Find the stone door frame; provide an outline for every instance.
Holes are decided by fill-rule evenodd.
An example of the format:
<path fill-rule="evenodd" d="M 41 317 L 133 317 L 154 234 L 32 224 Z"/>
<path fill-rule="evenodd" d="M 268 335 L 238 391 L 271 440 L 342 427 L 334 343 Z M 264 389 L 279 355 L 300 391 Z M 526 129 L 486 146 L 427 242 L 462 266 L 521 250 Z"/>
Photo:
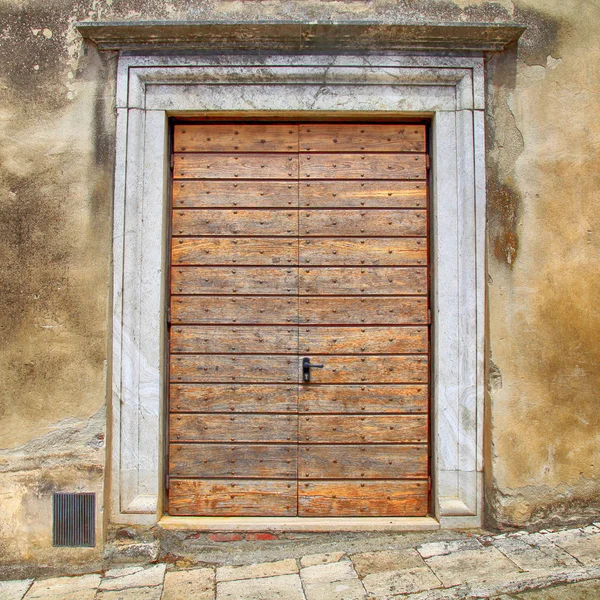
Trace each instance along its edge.
<path fill-rule="evenodd" d="M 329 524 L 329 528 L 388 529 L 476 527 L 482 525 L 482 449 L 484 382 L 485 226 L 484 68 L 482 56 L 427 55 L 421 52 L 410 55 L 236 55 L 180 56 L 121 55 L 118 62 L 115 192 L 114 200 L 113 273 L 112 413 L 110 519 L 114 523 L 153 524 L 161 519 L 164 470 L 166 295 L 169 153 L 168 117 L 173 116 L 199 116 L 214 111 L 249 115 L 274 111 L 371 116 L 382 114 L 400 119 L 415 116 L 431 118 L 432 356 L 432 490 L 435 511 L 431 518 L 347 519 Z M 278 527 L 289 529 L 328 528 L 320 519 L 281 518 Z M 215 529 L 236 527 L 232 519 L 196 518 L 194 526 Z M 239 527 L 261 528 L 258 518 L 239 518 Z M 278 519 L 268 518 L 271 527 Z"/>

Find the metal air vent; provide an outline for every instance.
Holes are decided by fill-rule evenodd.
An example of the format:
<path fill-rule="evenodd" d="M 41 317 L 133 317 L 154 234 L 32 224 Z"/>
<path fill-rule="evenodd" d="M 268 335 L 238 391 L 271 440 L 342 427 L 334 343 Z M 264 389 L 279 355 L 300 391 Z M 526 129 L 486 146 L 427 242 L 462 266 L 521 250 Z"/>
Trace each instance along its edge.
<path fill-rule="evenodd" d="M 96 498 L 95 493 L 53 493 L 53 546 L 72 547 L 95 547 L 95 520 Z"/>

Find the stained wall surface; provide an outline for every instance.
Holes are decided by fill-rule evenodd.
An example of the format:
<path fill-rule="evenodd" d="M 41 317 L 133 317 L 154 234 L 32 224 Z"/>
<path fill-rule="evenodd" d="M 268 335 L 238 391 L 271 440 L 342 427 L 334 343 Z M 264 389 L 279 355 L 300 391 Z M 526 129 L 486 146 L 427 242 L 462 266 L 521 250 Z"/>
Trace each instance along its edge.
<path fill-rule="evenodd" d="M 600 76 L 600 3 L 569 0 L 474 0 L 220 1 L 161 3 L 150 0 L 2 0 L 0 6 L 0 288 L 2 296 L 0 366 L 0 556 L 6 565 L 92 564 L 103 552 L 102 544 L 91 550 L 51 549 L 51 496 L 53 491 L 96 491 L 99 495 L 98 535 L 101 540 L 105 486 L 110 347 L 112 177 L 115 129 L 114 90 L 116 55 L 84 44 L 73 24 L 81 20 L 220 20 L 355 21 L 516 21 L 529 27 L 517 48 L 490 57 L 487 63 L 488 291 L 486 434 L 485 440 L 486 516 L 490 527 L 538 527 L 590 520 L 600 507 L 600 420 L 596 397 L 600 384 L 600 313 L 595 306 L 599 291 L 600 248 L 597 213 L 600 184 Z"/>

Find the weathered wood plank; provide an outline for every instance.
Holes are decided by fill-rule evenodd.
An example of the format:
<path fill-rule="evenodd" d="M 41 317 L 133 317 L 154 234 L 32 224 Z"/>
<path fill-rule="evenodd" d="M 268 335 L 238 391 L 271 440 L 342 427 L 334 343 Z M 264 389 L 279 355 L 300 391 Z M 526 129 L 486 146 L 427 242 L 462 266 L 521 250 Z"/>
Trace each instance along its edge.
<path fill-rule="evenodd" d="M 392 479 L 423 478 L 427 477 L 428 471 L 427 445 L 370 445 L 300 445 L 298 459 L 298 474 L 300 479 L 374 479 L 387 478 Z"/>
<path fill-rule="evenodd" d="M 175 153 L 174 158 L 174 164 L 173 175 L 174 179 L 236 179 L 274 179 L 293 180 L 298 178 L 298 156 L 283 154 L 189 154 Z M 419 171 L 411 165 L 413 168 L 411 172 Z M 398 170 L 402 167 L 398 165 Z"/>
<path fill-rule="evenodd" d="M 202 209 L 173 210 L 173 219 L 172 230 L 174 236 L 188 235 L 195 236 L 229 235 L 248 236 L 254 235 L 277 236 L 284 236 L 297 235 L 298 227 L 298 211 L 288 209 L 256 210 Z"/>
<path fill-rule="evenodd" d="M 176 296 L 171 298 L 171 320 L 173 324 L 199 323 L 228 324 L 283 324 L 298 323 L 298 300 L 294 297 L 250 297 L 196 296 Z"/>
<path fill-rule="evenodd" d="M 169 407 L 171 412 L 224 412 L 247 413 L 256 412 L 260 413 L 295 412 L 297 407 L 298 386 L 244 384 L 240 385 L 220 384 L 171 384 L 170 388 Z"/>
<path fill-rule="evenodd" d="M 426 148 L 426 134 L 424 125 L 398 124 L 339 124 L 312 124 L 299 126 L 299 148 L 301 152 L 307 151 L 318 152 L 354 152 L 358 151 L 373 152 L 424 152 Z"/>
<path fill-rule="evenodd" d="M 427 232 L 427 210 L 399 209 L 394 210 L 356 209 L 347 210 L 342 209 L 320 209 L 316 210 L 300 210 L 299 225 L 300 235 L 311 236 L 328 236 L 332 237 L 363 236 L 425 236 Z"/>
<path fill-rule="evenodd" d="M 425 324 L 427 320 L 428 303 L 426 298 L 413 297 L 409 298 L 391 297 L 308 297 L 300 299 L 299 310 L 299 321 L 303 324 L 364 324 L 368 325 L 385 324 L 393 325 L 412 324 Z"/>
<path fill-rule="evenodd" d="M 173 267 L 171 271 L 171 287 L 172 293 L 181 294 L 260 294 L 283 295 L 297 294 L 298 286 L 298 272 L 297 268 L 265 267 Z"/>
<path fill-rule="evenodd" d="M 170 424 L 169 433 L 171 443 L 184 442 L 221 442 L 234 443 L 275 442 L 282 443 L 297 441 L 297 415 L 247 414 L 172 414 L 169 420 Z"/>
<path fill-rule="evenodd" d="M 299 417 L 298 437 L 300 442 L 313 444 L 330 443 L 352 444 L 385 443 L 422 443 L 427 441 L 428 435 L 428 420 L 426 415 L 396 415 L 392 416 L 368 415 L 313 415 Z"/>
<path fill-rule="evenodd" d="M 247 180 L 243 181 L 211 180 L 199 180 L 195 181 L 179 181 L 173 184 L 173 205 L 175 209 L 182 207 L 189 208 L 206 208 L 249 207 L 256 208 L 273 207 L 286 208 L 298 206 L 298 183 L 294 181 Z M 423 185 L 417 183 L 413 185 Z"/>
<path fill-rule="evenodd" d="M 170 362 L 171 366 L 171 382 L 212 382 L 217 383 L 252 382 L 260 383 L 264 382 L 285 383 L 298 381 L 298 358 L 290 356 L 280 356 L 246 355 L 238 356 L 216 355 L 173 355 Z"/>
<path fill-rule="evenodd" d="M 300 239 L 299 262 L 303 266 L 314 265 L 370 265 L 395 266 L 426 265 L 428 260 L 427 245 L 427 240 L 423 238 L 316 238 L 312 239 Z"/>
<path fill-rule="evenodd" d="M 301 182 L 299 186 L 299 207 L 324 208 L 349 208 L 353 207 L 378 208 L 423 208 L 427 206 L 427 187 L 425 181 L 359 181 L 355 180 L 341 181 L 322 181 Z"/>
<path fill-rule="evenodd" d="M 301 327 L 299 333 L 300 352 L 308 354 L 390 354 L 423 353 L 427 352 L 428 346 L 428 332 L 426 327 L 387 327 L 355 327 Z"/>
<path fill-rule="evenodd" d="M 176 265 L 201 265 L 205 264 L 220 265 L 282 265 L 297 264 L 298 258 L 298 241 L 282 238 L 181 238 L 172 239 L 172 262 Z M 410 256 L 412 252 L 408 250 L 398 256 Z"/>
<path fill-rule="evenodd" d="M 195 125 L 184 124 L 174 126 L 174 152 L 283 152 L 298 151 L 298 125 L 257 124 L 201 124 Z"/>
<path fill-rule="evenodd" d="M 302 482 L 299 487 L 299 516 L 328 516 L 332 517 L 371 516 L 426 516 L 428 512 L 428 495 L 426 481 L 400 481 L 388 480 L 386 481 L 334 481 Z"/>
<path fill-rule="evenodd" d="M 270 480 L 247 481 L 233 480 L 212 480 L 172 479 L 170 483 L 169 498 L 169 514 L 176 516 L 194 515 L 202 516 L 296 516 L 297 492 L 297 482 Z"/>
<path fill-rule="evenodd" d="M 181 352 L 207 354 L 214 353 L 225 353 L 286 354 L 298 352 L 298 327 L 271 327 L 270 326 L 175 326 L 171 328 L 170 350 L 172 354 Z"/>
<path fill-rule="evenodd" d="M 320 383 L 426 383 L 428 378 L 428 360 L 426 355 L 403 355 L 401 356 L 370 356 L 366 357 L 348 356 L 331 356 L 323 357 L 320 361 L 325 365 L 323 369 L 313 369 L 311 373 L 311 382 Z"/>
<path fill-rule="evenodd" d="M 299 179 L 414 179 L 426 179 L 426 154 L 364 154 L 300 154 Z"/>
<path fill-rule="evenodd" d="M 428 389 L 426 385 L 313 385 L 305 386 L 299 386 L 298 409 L 301 413 L 407 413 L 426 413 L 428 409 Z"/>
<path fill-rule="evenodd" d="M 307 268 L 302 267 L 299 271 L 299 288 L 301 294 L 335 295 L 354 294 L 372 295 L 399 294 L 427 294 L 427 269 L 419 267 L 378 267 L 374 268 L 342 267 L 315 267 Z"/>
<path fill-rule="evenodd" d="M 257 478 L 278 479 L 282 478 L 295 479 L 297 474 L 297 446 L 272 444 L 261 445 L 247 444 L 177 444 L 170 444 L 169 455 L 169 473 L 173 477 L 220 478 Z"/>

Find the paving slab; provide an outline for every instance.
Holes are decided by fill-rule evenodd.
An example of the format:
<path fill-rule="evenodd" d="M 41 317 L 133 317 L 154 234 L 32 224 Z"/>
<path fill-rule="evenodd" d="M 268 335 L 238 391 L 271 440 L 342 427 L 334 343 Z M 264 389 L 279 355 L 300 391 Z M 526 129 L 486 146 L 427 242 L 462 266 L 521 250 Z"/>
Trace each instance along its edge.
<path fill-rule="evenodd" d="M 366 593 L 351 562 L 345 561 L 318 565 L 301 569 L 300 574 L 307 600 L 362 600 L 366 598 Z"/>
<path fill-rule="evenodd" d="M 567 585 L 563 585 L 505 596 L 505 598 L 524 600 L 598 600 L 600 597 L 600 580 L 591 580 Z"/>
<path fill-rule="evenodd" d="M 552 542 L 580 561 L 583 565 L 592 565 L 600 562 L 600 533 L 588 535 L 579 530 L 565 532 L 559 532 L 564 535 L 556 534 L 552 534 Z"/>
<path fill-rule="evenodd" d="M 155 586 L 151 587 L 143 587 L 115 590 L 99 590 L 94 600 L 161 600 L 162 586 Z"/>
<path fill-rule="evenodd" d="M 93 600 L 101 578 L 99 574 L 90 574 L 81 576 L 55 578 L 35 581 L 25 596 L 25 600 L 49 599 L 56 600 Z"/>
<path fill-rule="evenodd" d="M 130 568 L 117 569 L 113 569 L 107 572 L 100 583 L 99 590 L 120 590 L 139 587 L 152 587 L 160 585 L 163 583 L 166 568 L 166 564 L 158 564 L 151 567 L 145 568 L 137 568 L 135 571 Z"/>
<path fill-rule="evenodd" d="M 424 561 L 420 554 L 414 549 L 410 548 L 402 551 L 388 551 L 364 553 L 351 556 L 352 561 L 358 574 L 362 577 L 372 574 L 382 572 L 403 570 L 426 566 Z"/>
<path fill-rule="evenodd" d="M 215 594 L 214 587 L 214 573 L 212 569 L 207 568 L 176 571 L 168 571 L 165 576 L 162 600 L 213 600 Z"/>
<path fill-rule="evenodd" d="M 268 577 L 272 577 L 280 575 L 298 573 L 298 566 L 295 559 L 287 559 L 285 560 L 268 563 L 263 563 L 241 566 L 227 566 L 217 568 L 216 575 L 216 581 L 220 582 Z"/>
<path fill-rule="evenodd" d="M 519 573 L 519 568 L 495 547 L 482 547 L 477 550 L 464 550 L 451 553 L 433 556 L 426 559 L 426 563 L 443 583 L 447 587 L 478 581 L 486 582 L 506 579 Z"/>
<path fill-rule="evenodd" d="M 417 550 L 422 557 L 426 559 L 431 557 L 447 555 L 456 552 L 471 550 L 479 550 L 484 546 L 475 538 L 451 541 L 433 542 L 418 546 Z"/>
<path fill-rule="evenodd" d="M 520 536 L 522 537 L 497 539 L 492 542 L 494 546 L 521 569 L 525 571 L 535 571 L 553 569 L 559 569 L 571 566 L 579 566 L 578 561 L 565 551 L 553 544 L 531 545 L 528 541 L 528 536 Z"/>
<path fill-rule="evenodd" d="M 363 585 L 369 594 L 369 598 L 385 598 L 402 594 L 411 594 L 417 592 L 434 589 L 442 587 L 442 583 L 438 577 L 433 573 L 429 567 L 424 566 L 404 570 L 380 572 L 365 576 L 362 580 Z"/>
<path fill-rule="evenodd" d="M 316 554 L 308 555 L 301 558 L 300 561 L 301 567 L 308 567 L 323 564 L 327 564 L 337 562 L 341 560 L 345 556 L 345 552 L 331 552 L 333 553 Z"/>
<path fill-rule="evenodd" d="M 33 582 L 33 578 L 24 580 L 0 581 L 0 599 L 5 600 L 21 600 Z"/>
<path fill-rule="evenodd" d="M 217 583 L 217 600 L 306 600 L 298 573 L 278 576 L 247 580 L 238 580 L 222 582 Z"/>

